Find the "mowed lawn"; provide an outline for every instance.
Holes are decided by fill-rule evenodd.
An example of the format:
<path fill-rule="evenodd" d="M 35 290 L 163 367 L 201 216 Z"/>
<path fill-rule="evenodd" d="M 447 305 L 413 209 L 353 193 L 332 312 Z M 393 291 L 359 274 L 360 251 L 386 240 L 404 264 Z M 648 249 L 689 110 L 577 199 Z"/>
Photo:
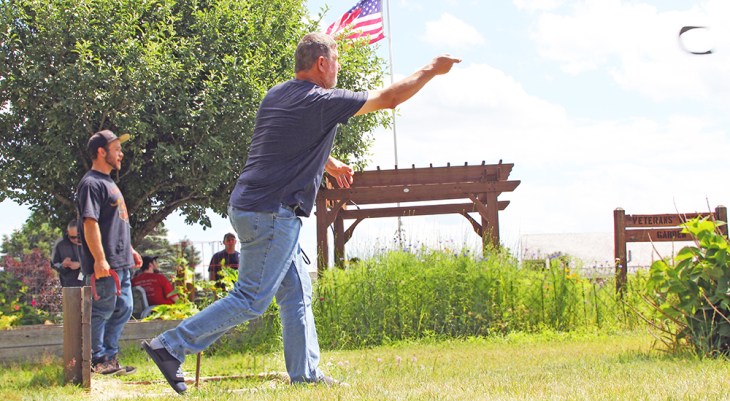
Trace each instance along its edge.
<path fill-rule="evenodd" d="M 690 356 L 669 356 L 652 348 L 654 339 L 646 333 L 628 333 L 607 335 L 542 333 L 538 334 L 518 334 L 497 338 L 402 343 L 370 349 L 323 352 L 321 366 L 329 375 L 349 383 L 349 387 L 331 387 L 308 385 L 288 385 L 275 374 L 285 370 L 282 353 L 267 355 L 203 356 L 201 375 L 205 379 L 197 389 L 191 383 L 189 393 L 183 397 L 176 395 L 161 378 L 155 367 L 136 349 L 128 350 L 124 360 L 139 367 L 136 375 L 119 378 L 93 376 L 91 393 L 71 386 L 59 386 L 60 369 L 54 366 L 18 365 L 3 367 L 0 377 L 0 395 L 3 400 L 158 400 L 175 399 L 200 400 L 606 400 L 730 400 L 730 365 L 726 359 L 701 359 Z M 190 356 L 184 366 L 187 378 L 194 378 L 196 356 Z"/>

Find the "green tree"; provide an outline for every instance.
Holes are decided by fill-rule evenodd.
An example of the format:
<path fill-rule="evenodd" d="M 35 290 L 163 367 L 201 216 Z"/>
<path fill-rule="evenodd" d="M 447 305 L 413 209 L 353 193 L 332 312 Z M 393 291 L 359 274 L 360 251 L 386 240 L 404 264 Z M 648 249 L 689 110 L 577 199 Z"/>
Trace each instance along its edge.
<path fill-rule="evenodd" d="M 34 213 L 30 217 L 19 230 L 14 230 L 10 236 L 3 235 L 0 250 L 2 253 L 15 258 L 21 258 L 25 255 L 31 254 L 34 250 L 38 250 L 43 258 L 50 260 L 50 258 L 55 242 L 62 237 L 68 222 L 62 225 L 63 229 L 55 227 Z"/>
<path fill-rule="evenodd" d="M 196 265 L 200 263 L 200 254 L 190 241 L 185 240 L 172 244 L 167 240 L 168 231 L 163 222 L 152 230 L 153 231 L 136 244 L 135 250 L 139 252 L 141 256 L 155 256 L 159 257 L 158 263 L 161 271 L 176 273 L 177 268 L 176 261 L 182 256 L 193 269 Z"/>
<path fill-rule="evenodd" d="M 73 195 L 77 182 L 90 166 L 84 147 L 90 134 L 104 128 L 134 136 L 124 147 L 125 159 L 115 178 L 125 197 L 136 245 L 173 211 L 182 212 L 187 222 L 210 226 L 206 208 L 224 216 L 229 195 L 246 157 L 258 104 L 268 88 L 293 76 L 293 54 L 298 39 L 307 31 L 316 30 L 316 22 L 301 18 L 307 13 L 303 0 L 7 0 L 0 2 L 0 105 L 4 110 L 0 114 L 0 200 L 10 198 L 29 207 L 59 227 L 74 216 Z M 374 55 L 374 48 L 361 42 L 341 46 L 342 70 L 339 86 L 358 91 L 381 85 L 384 62 Z M 360 167 L 364 163 L 372 129 L 389 122 L 386 112 L 358 117 L 337 138 L 335 155 Z"/>

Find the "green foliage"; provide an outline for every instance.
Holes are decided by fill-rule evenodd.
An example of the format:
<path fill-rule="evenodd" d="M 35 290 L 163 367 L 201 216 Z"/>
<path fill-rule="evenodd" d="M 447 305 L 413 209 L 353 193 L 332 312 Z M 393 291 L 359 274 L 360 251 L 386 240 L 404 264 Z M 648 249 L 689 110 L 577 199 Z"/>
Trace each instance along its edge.
<path fill-rule="evenodd" d="M 650 293 L 645 299 L 661 313 L 663 320 L 653 321 L 654 325 L 662 330 L 665 335 L 665 341 L 672 349 L 679 349 L 687 343 L 700 355 L 707 356 L 730 353 L 730 272 L 729 242 L 718 230 L 719 223 L 705 219 L 691 219 L 683 225 L 683 232 L 691 235 L 696 241 L 695 245 L 682 248 L 678 253 L 673 264 L 663 259 L 652 263 L 647 287 Z"/>
<path fill-rule="evenodd" d="M 232 329 L 211 346 L 206 352 L 211 355 L 230 355 L 242 352 L 261 353 L 277 351 L 283 349 L 282 336 L 282 328 L 279 313 L 279 307 L 275 300 L 274 300 L 260 317 L 247 322 Z"/>
<path fill-rule="evenodd" d="M 142 256 L 157 256 L 160 271 L 168 273 L 176 273 L 177 265 L 177 259 L 182 256 L 186 261 L 186 265 L 193 268 L 200 263 L 200 252 L 194 247 L 190 241 L 184 240 L 171 245 L 167 239 L 168 231 L 162 222 L 152 230 L 152 232 L 145 237 L 135 246 L 135 250 Z"/>
<path fill-rule="evenodd" d="M 602 283 L 592 282 L 570 271 L 560 258 L 553 260 L 550 269 L 535 270 L 519 269 L 517 261 L 502 251 L 492 251 L 480 260 L 466 252 L 454 253 L 435 251 L 424 251 L 413 253 L 395 251 L 359 263 L 347 270 L 329 269 L 318 281 L 314 307 L 320 341 L 324 348 L 345 348 L 377 345 L 393 341 L 431 337 L 454 337 L 485 336 L 520 331 L 596 329 L 610 330 L 632 324 L 631 316 L 626 313 L 610 282 Z"/>
<path fill-rule="evenodd" d="M 178 257 L 176 263 L 178 275 L 175 281 L 175 293 L 178 297 L 174 304 L 165 304 L 157 305 L 152 308 L 151 313 L 142 321 L 148 321 L 157 319 L 164 320 L 179 320 L 184 319 L 193 315 L 199 311 L 198 306 L 191 300 L 192 284 L 192 278 L 193 274 L 192 270 L 187 263 L 187 259 L 183 257 Z"/>
<path fill-rule="evenodd" d="M 48 317 L 48 313 L 36 307 L 26 285 L 20 280 L 15 277 L 11 272 L 5 271 L 0 271 L 0 330 L 9 328 L 15 326 L 37 324 L 43 323 Z"/>
<path fill-rule="evenodd" d="M 60 319 L 62 304 L 62 298 L 59 281 L 55 272 L 50 266 L 50 261 L 41 254 L 39 250 L 35 250 L 17 259 L 6 255 L 2 261 L 6 272 L 22 283 L 27 290 L 24 299 L 25 303 L 33 309 L 23 313 L 31 316 L 42 316 L 48 319 Z M 35 324 L 37 319 L 32 318 L 28 320 L 22 320 L 19 324 Z"/>
<path fill-rule="evenodd" d="M 238 270 L 226 266 L 226 259 L 221 259 L 220 263 L 221 269 L 218 273 L 219 278 L 218 282 L 223 286 L 223 290 L 216 287 L 221 293 L 216 295 L 218 297 L 223 296 L 228 292 L 232 290 L 235 284 L 238 280 Z"/>
<path fill-rule="evenodd" d="M 63 236 L 67 222 L 61 226 L 63 229 L 52 226 L 34 213 L 24 224 L 20 230 L 14 230 L 9 237 L 7 235 L 3 235 L 0 247 L 1 252 L 13 257 L 20 258 L 30 253 L 34 250 L 38 250 L 44 258 L 50 259 L 55 242 Z"/>
<path fill-rule="evenodd" d="M 281 349 L 281 325 L 278 314 L 279 310 L 275 300 L 261 317 L 233 328 L 205 351 L 207 355 L 228 355 L 246 350 L 246 352 L 262 353 Z M 178 300 L 172 305 L 159 305 L 154 307 L 151 314 L 144 321 L 156 319 L 169 320 L 183 319 L 196 313 L 220 298 L 225 296 L 233 287 L 238 277 L 238 270 L 224 267 L 220 272 L 225 289 L 219 289 L 214 281 L 205 281 L 197 283 L 196 298 L 193 303 L 185 290 L 186 286 L 182 286 L 179 281 L 175 291 L 179 296 Z M 178 260 L 179 265 L 184 267 L 188 273 L 185 277 L 190 277 L 191 272 L 183 260 Z"/>
<path fill-rule="evenodd" d="M 122 147 L 125 155 L 122 170 L 114 177 L 126 198 L 135 245 L 175 210 L 183 214 L 188 222 L 210 226 L 206 208 L 225 216 L 230 191 L 245 162 L 258 105 L 269 87 L 293 77 L 294 49 L 302 34 L 315 29 L 317 21 L 309 21 L 303 0 L 96 0 L 10 0 L 0 2 L 0 105 L 6 109 L 0 115 L 0 199 L 10 198 L 51 219 L 53 225 L 61 226 L 74 215 L 72 198 L 76 185 L 91 163 L 84 151 L 89 135 L 103 128 L 132 133 L 133 139 Z M 382 61 L 374 56 L 374 47 L 361 44 L 341 48 L 341 86 L 356 90 L 378 87 L 382 78 Z M 337 138 L 335 155 L 356 165 L 362 165 L 370 139 L 366 132 L 388 121 L 385 112 L 354 119 Z"/>

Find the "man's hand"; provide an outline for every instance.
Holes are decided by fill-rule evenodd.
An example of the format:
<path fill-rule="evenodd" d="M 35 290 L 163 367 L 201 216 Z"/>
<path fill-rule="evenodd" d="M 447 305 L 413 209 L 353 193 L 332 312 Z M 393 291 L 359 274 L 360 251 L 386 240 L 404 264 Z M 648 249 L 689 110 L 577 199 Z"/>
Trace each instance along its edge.
<path fill-rule="evenodd" d="M 81 263 L 72 261 L 69 257 L 67 257 L 63 260 L 62 265 L 62 267 L 72 270 L 77 270 L 80 268 L 80 264 Z"/>
<path fill-rule="evenodd" d="M 330 156 L 325 166 L 325 171 L 331 176 L 336 179 L 339 187 L 350 188 L 350 184 L 353 182 L 353 178 L 354 170 L 348 165 Z"/>
<path fill-rule="evenodd" d="M 455 58 L 448 54 L 444 54 L 433 59 L 431 65 L 436 75 L 442 75 L 448 73 L 451 69 L 455 63 L 460 63 L 462 59 Z"/>
<path fill-rule="evenodd" d="M 435 58 L 429 63 L 415 72 L 383 89 L 373 90 L 368 91 L 368 95 L 367 99 L 363 105 L 354 115 L 361 115 L 382 109 L 393 109 L 405 101 L 409 99 L 423 88 L 434 77 L 448 73 L 452 68 L 455 63 L 460 63 L 461 59 L 445 54 Z"/>
<path fill-rule="evenodd" d="M 135 268 L 139 268 L 142 266 L 143 262 L 143 261 L 140 255 L 136 250 L 132 249 L 132 254 L 134 261 L 134 266 Z"/>
<path fill-rule="evenodd" d="M 110 272 L 111 268 L 105 258 L 101 260 L 95 260 L 94 267 L 94 274 L 97 280 L 98 279 L 111 276 Z"/>

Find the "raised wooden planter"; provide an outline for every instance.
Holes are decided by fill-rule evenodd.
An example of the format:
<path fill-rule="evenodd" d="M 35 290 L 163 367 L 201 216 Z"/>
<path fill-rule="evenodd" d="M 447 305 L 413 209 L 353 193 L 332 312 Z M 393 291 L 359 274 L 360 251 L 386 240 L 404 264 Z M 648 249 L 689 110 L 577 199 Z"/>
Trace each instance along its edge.
<path fill-rule="evenodd" d="M 0 330 L 0 363 L 20 361 L 37 361 L 49 356 L 58 357 L 63 356 L 64 325 L 34 325 L 32 326 L 22 326 L 12 330 Z M 148 322 L 138 322 L 130 321 L 125 327 L 121 340 L 122 345 L 138 342 L 144 339 L 149 339 L 177 325 L 181 321 L 177 320 L 166 321 L 156 320 Z"/>

